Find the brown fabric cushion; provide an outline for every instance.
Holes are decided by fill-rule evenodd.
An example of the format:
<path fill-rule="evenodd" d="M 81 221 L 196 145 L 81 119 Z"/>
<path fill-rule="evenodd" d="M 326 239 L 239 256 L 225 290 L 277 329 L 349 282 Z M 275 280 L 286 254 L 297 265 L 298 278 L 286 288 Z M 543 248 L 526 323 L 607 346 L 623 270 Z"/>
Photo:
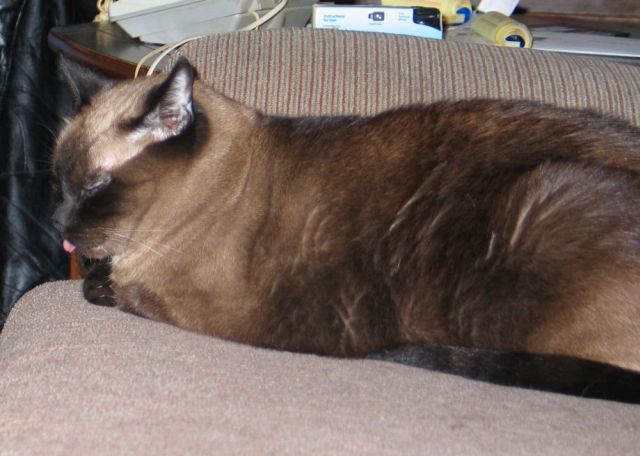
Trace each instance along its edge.
<path fill-rule="evenodd" d="M 80 283 L 70 281 L 44 285 L 31 292 L 15 307 L 0 338 L 0 454 L 400 454 L 404 455 L 515 454 L 636 454 L 640 435 L 640 407 L 497 386 L 382 362 L 333 359 L 253 348 L 206 337 L 116 311 L 87 304 L 82 298 Z"/>
<path fill-rule="evenodd" d="M 253 32 L 216 35 L 188 43 L 172 59 L 171 63 L 180 55 L 187 56 L 198 69 L 202 78 L 227 95 L 270 114 L 285 115 L 371 114 L 403 104 L 476 97 L 533 99 L 566 107 L 589 108 L 622 117 L 640 126 L 640 67 L 613 63 L 603 59 L 564 55 L 556 53 L 433 40 L 405 36 L 326 30 L 279 29 Z"/>

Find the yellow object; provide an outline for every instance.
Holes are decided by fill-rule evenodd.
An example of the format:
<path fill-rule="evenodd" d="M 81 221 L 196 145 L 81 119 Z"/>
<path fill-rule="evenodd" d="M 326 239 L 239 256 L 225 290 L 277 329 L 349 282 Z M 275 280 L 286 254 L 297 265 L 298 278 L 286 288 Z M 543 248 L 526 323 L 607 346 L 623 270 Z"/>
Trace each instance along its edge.
<path fill-rule="evenodd" d="M 471 23 L 471 28 L 482 37 L 500 46 L 531 48 L 534 39 L 526 26 L 496 11 L 486 13 L 476 16 Z"/>
<path fill-rule="evenodd" d="M 108 12 L 111 0 L 97 0 L 96 4 L 96 8 L 99 14 L 94 18 L 94 22 L 109 22 L 109 16 Z"/>
<path fill-rule="evenodd" d="M 472 6 L 469 0 L 381 0 L 381 6 L 402 7 L 420 7 L 435 8 L 439 9 L 442 15 L 444 22 L 449 25 L 460 24 L 467 22 L 471 18 L 472 12 Z"/>

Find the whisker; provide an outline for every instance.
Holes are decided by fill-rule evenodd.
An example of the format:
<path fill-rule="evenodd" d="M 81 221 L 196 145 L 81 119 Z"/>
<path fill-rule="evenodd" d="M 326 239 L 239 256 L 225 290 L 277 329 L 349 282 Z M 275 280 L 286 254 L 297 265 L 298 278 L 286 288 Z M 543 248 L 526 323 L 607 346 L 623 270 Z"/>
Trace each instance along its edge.
<path fill-rule="evenodd" d="M 157 242 L 144 241 L 128 236 L 123 235 L 119 233 L 112 233 L 112 235 L 125 240 L 133 242 L 146 248 L 150 251 L 162 257 L 166 257 L 168 252 L 162 252 L 157 248 L 164 248 L 177 253 L 183 254 L 183 252 L 173 247 L 161 244 Z"/>
<path fill-rule="evenodd" d="M 121 234 L 143 232 L 141 233 L 148 232 L 166 232 L 171 231 L 171 228 L 143 229 L 129 229 L 107 228 L 99 228 L 103 231 L 107 233 L 116 233 Z"/>
<path fill-rule="evenodd" d="M 112 233 L 112 235 L 126 240 L 127 241 L 133 242 L 138 244 L 146 248 L 150 251 L 160 256 L 161 257 L 166 257 L 166 254 L 163 253 L 153 248 L 153 247 L 142 241 L 116 233 Z"/>

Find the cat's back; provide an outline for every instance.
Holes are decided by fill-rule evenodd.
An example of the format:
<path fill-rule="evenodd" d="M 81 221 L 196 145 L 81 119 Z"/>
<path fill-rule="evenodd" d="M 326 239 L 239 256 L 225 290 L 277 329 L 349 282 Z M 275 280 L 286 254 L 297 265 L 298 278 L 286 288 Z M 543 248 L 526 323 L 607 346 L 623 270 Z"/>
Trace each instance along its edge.
<path fill-rule="evenodd" d="M 287 119 L 275 119 L 276 123 L 283 122 L 287 126 L 280 131 L 281 141 L 311 167 L 334 164 L 336 170 L 348 164 L 367 168 L 370 173 L 408 166 L 418 172 L 426 171 L 436 163 L 445 162 L 454 167 L 460 166 L 511 167 L 534 166 L 544 160 L 585 160 L 603 165 L 640 171 L 640 130 L 628 122 L 593 111 L 562 108 L 536 102 L 521 100 L 470 99 L 457 101 L 442 101 L 429 104 L 404 106 L 369 117 L 348 116 Z"/>
<path fill-rule="evenodd" d="M 599 161 L 612 166 L 640 169 L 640 130 L 628 122 L 593 111 L 561 108 L 546 104 L 522 100 L 471 99 L 458 101 L 444 101 L 422 106 L 412 106 L 382 114 L 381 118 L 398 115 L 402 118 L 416 120 L 395 122 L 394 129 L 401 129 L 403 124 L 416 129 L 414 135 L 442 160 L 491 161 L 493 165 L 512 163 L 517 166 L 542 160 L 561 160 L 584 159 Z"/>
<path fill-rule="evenodd" d="M 295 165 L 290 179 L 279 179 L 281 208 L 288 223 L 262 232 L 281 233 L 257 243 L 276 247 L 264 249 L 268 257 L 282 259 L 279 270 L 303 269 L 298 282 L 295 278 L 274 299 L 284 302 L 299 300 L 317 309 L 333 301 L 338 322 L 342 314 L 361 319 L 378 328 L 377 320 L 387 322 L 385 328 L 398 327 L 394 337 L 405 343 L 446 343 L 580 355 L 600 359 L 612 359 L 592 347 L 602 344 L 585 340 L 594 335 L 613 337 L 620 315 L 610 312 L 592 327 L 571 327 L 575 310 L 599 313 L 611 303 L 612 296 L 604 297 L 608 284 L 625 290 L 627 298 L 613 307 L 629 311 L 624 320 L 640 319 L 640 304 L 630 287 L 640 279 L 640 179 L 640 134 L 630 124 L 590 112 L 566 110 L 529 102 L 470 100 L 404 107 L 367 118 L 332 119 L 303 119 L 290 130 L 286 149 Z M 375 348 L 376 341 L 366 338 L 350 341 L 356 351 Z M 579 337 L 551 338 L 550 334 L 581 334 L 582 348 L 567 348 L 566 340 L 576 341 Z M 357 306 L 347 298 L 355 294 L 380 309 L 374 313 L 361 302 Z M 637 342 L 640 335 L 628 328 L 617 333 Z M 573 304 L 574 299 L 589 301 L 590 310 Z M 577 321 L 592 321 L 592 317 L 581 315 Z M 289 329 L 302 322 L 292 319 Z"/>
<path fill-rule="evenodd" d="M 471 345 L 523 351 L 569 354 L 639 368 L 636 349 L 640 334 L 637 324 L 640 312 L 640 240 L 640 133 L 628 123 L 589 112 L 559 109 L 534 103 L 473 100 L 454 103 L 439 103 L 423 108 L 414 108 L 413 114 L 428 119 L 418 141 L 427 166 L 413 170 L 422 176 L 408 198 L 400 205 L 379 249 L 388 280 L 398 297 L 398 321 L 409 341 Z"/>

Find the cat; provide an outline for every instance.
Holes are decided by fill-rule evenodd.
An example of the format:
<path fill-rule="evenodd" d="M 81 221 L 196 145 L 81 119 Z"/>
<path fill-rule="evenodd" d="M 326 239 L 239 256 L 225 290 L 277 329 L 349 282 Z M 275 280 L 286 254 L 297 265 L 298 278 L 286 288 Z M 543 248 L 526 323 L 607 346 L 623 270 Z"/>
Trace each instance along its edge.
<path fill-rule="evenodd" d="M 640 403 L 640 132 L 628 123 L 591 112 L 558 108 L 534 102 L 476 99 L 400 107 L 371 117 L 348 116 L 289 118 L 268 116 L 229 98 L 198 81 L 190 63 L 182 57 L 165 75 L 116 82 L 68 61 L 63 66 L 79 110 L 60 131 L 52 162 L 62 198 L 53 218 L 66 248 L 93 263 L 83 283 L 86 300 L 213 336 L 262 347 L 340 357 L 370 357 L 430 368 L 495 382 Z"/>

